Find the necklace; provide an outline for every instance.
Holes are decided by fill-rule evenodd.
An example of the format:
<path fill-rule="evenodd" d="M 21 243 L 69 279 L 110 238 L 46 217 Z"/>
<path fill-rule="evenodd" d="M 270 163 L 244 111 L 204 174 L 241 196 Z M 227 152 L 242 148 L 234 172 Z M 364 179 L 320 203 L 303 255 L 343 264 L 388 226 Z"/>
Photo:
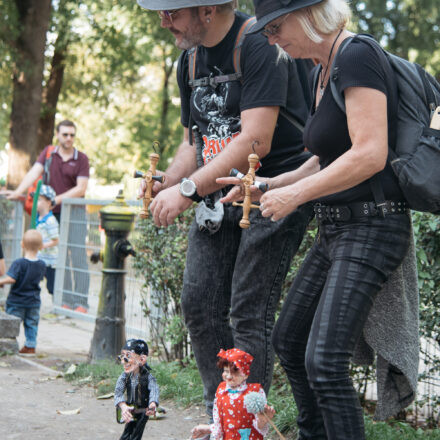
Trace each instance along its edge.
<path fill-rule="evenodd" d="M 324 93 L 324 82 L 329 68 L 330 62 L 331 57 L 336 43 L 343 30 L 344 29 L 340 29 L 340 30 L 332 44 L 330 52 L 328 58 L 326 67 L 323 74 L 322 73 L 322 69 L 321 72 L 320 91 L 320 96 L 322 97 Z"/>

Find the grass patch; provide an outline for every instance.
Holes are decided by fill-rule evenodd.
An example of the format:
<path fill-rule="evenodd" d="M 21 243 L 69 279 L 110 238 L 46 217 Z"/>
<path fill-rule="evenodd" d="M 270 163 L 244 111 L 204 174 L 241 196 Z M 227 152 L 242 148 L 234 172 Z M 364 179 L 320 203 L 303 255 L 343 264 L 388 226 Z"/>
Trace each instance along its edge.
<path fill-rule="evenodd" d="M 186 407 L 192 405 L 203 406 L 203 387 L 194 360 L 190 360 L 183 368 L 179 362 L 163 363 L 151 363 L 152 371 L 159 384 L 161 399 L 171 399 L 179 405 Z M 274 421 L 280 431 L 290 436 L 295 434 L 296 426 L 297 409 L 294 403 L 290 388 L 279 365 L 277 365 L 274 372 L 274 378 L 268 399 L 269 403 L 274 406 L 276 413 Z M 113 392 L 116 381 L 122 371 L 122 366 L 112 361 L 101 361 L 95 364 L 80 364 L 72 374 L 65 375 L 65 379 L 78 385 L 89 384 L 95 387 L 98 395 Z M 397 421 L 383 422 L 374 422 L 370 416 L 365 416 L 366 440 L 440 440 L 440 429 L 429 430 L 415 429 L 409 424 Z"/>

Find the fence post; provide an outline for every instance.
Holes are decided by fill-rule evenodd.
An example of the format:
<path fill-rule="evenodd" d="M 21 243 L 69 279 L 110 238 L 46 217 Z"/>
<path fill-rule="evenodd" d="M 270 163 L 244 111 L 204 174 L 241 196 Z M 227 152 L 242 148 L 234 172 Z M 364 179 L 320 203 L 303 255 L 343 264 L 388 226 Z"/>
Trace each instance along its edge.
<path fill-rule="evenodd" d="M 65 272 L 65 265 L 67 258 L 69 227 L 71 215 L 71 204 L 63 201 L 60 220 L 60 231 L 58 253 L 58 258 L 56 268 L 54 291 L 54 304 L 57 306 L 61 306 L 62 302 Z"/>

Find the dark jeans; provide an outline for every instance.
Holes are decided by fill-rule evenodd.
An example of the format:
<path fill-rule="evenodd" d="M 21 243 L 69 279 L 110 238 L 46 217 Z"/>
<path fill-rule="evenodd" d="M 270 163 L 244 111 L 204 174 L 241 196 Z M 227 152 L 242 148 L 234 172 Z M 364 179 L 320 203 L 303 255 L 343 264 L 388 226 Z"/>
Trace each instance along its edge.
<path fill-rule="evenodd" d="M 122 435 L 119 440 L 139 440 L 141 439 L 147 422 L 149 417 L 144 414 L 138 415 L 134 421 L 125 424 L 125 427 Z"/>
<path fill-rule="evenodd" d="M 46 266 L 46 271 L 45 275 L 46 281 L 46 285 L 47 289 L 50 294 L 53 294 L 54 288 L 55 272 L 55 268 L 54 268 L 50 266 Z"/>
<path fill-rule="evenodd" d="M 224 218 L 220 230 L 212 235 L 199 231 L 197 225 L 193 224 L 190 231 L 182 297 L 182 308 L 197 363 L 204 385 L 204 396 L 207 406 L 207 411 L 210 416 L 217 386 L 221 381 L 221 373 L 216 364 L 218 350 L 236 347 L 242 349 L 254 356 L 249 382 L 261 382 L 267 393 L 272 377 L 274 356 L 271 339 L 275 313 L 280 295 L 281 287 L 293 255 L 297 251 L 310 218 L 311 206 L 303 207 L 280 221 L 274 222 L 262 217 L 259 210 L 253 209 L 250 215 L 251 227 L 245 231 L 238 226 L 243 209 L 226 204 Z"/>
<path fill-rule="evenodd" d="M 409 244 L 410 221 L 408 215 L 389 215 L 384 218 L 378 217 L 363 218 L 349 223 L 322 224 L 319 228 L 319 234 L 299 271 L 284 303 L 282 311 L 273 333 L 273 345 L 288 376 L 299 412 L 298 423 L 301 439 L 361 440 L 365 438 L 362 409 L 349 376 L 349 362 L 376 295 L 385 281 L 401 262 Z"/>
<path fill-rule="evenodd" d="M 37 343 L 37 339 L 38 327 L 40 315 L 40 306 L 34 307 L 23 307 L 12 305 L 6 305 L 5 310 L 7 314 L 13 315 L 21 319 L 23 322 L 25 337 L 25 346 L 29 348 L 35 348 Z"/>
<path fill-rule="evenodd" d="M 83 206 L 71 206 L 71 213 L 72 216 L 68 234 L 68 245 L 65 262 L 59 262 L 65 266 L 62 304 L 73 308 L 80 306 L 88 308 L 88 296 L 90 280 L 90 276 L 88 270 L 88 265 L 86 249 L 87 225 L 85 210 Z M 60 223 L 60 213 L 56 213 L 55 216 Z M 74 284 L 72 286 L 72 271 Z"/>

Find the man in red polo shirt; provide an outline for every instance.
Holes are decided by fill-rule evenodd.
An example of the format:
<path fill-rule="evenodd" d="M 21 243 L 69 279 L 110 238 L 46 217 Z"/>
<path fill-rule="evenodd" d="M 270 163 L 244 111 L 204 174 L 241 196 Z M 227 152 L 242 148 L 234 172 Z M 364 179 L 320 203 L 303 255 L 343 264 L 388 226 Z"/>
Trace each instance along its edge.
<path fill-rule="evenodd" d="M 57 125 L 56 130 L 57 145 L 50 155 L 50 164 L 46 183 L 53 187 L 57 195 L 55 199 L 56 204 L 52 210 L 59 223 L 61 214 L 62 200 L 66 198 L 76 198 L 84 197 L 87 188 L 89 176 L 89 164 L 88 157 L 73 146 L 76 133 L 76 126 L 72 121 L 64 120 Z M 89 285 L 89 278 L 87 262 L 87 257 L 84 246 L 87 230 L 87 226 L 84 207 L 76 205 L 73 209 L 69 231 L 68 243 L 73 246 L 68 247 L 65 265 L 66 268 L 64 288 L 63 301 L 63 306 L 82 312 L 87 312 L 87 300 Z M 17 200 L 22 196 L 35 180 L 39 178 L 44 172 L 44 165 L 47 159 L 47 146 L 41 153 L 36 162 L 23 179 L 17 188 L 13 191 L 4 191 L 8 199 Z M 72 283 L 70 270 L 67 269 L 74 262 L 74 277 L 75 287 L 72 295 Z"/>

